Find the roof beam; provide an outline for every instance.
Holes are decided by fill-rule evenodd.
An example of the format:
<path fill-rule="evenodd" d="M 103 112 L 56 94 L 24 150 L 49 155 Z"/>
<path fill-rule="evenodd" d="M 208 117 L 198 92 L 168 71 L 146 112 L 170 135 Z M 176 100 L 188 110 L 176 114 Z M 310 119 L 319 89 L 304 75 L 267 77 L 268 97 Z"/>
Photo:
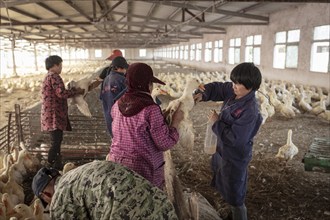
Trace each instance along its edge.
<path fill-rule="evenodd" d="M 60 13 L 56 11 L 52 8 L 45 4 L 41 2 L 37 3 L 38 5 L 53 13 L 54 14 L 59 17 L 62 17 L 62 13 L 61 15 Z M 86 31 L 88 30 L 82 27 L 80 27 L 82 30 Z M 65 20 L 70 21 L 69 19 L 65 19 Z M 40 20 L 39 18 L 38 20 Z"/>
<path fill-rule="evenodd" d="M 212 7 L 207 7 L 209 8 L 203 7 L 198 7 L 202 13 L 203 12 L 216 13 L 226 15 L 231 15 L 231 16 L 247 18 L 252 19 L 269 22 L 269 17 L 262 16 L 250 14 L 243 13 L 239 12 L 235 12 L 221 9 L 219 9 Z M 184 3 L 168 2 L 164 1 L 163 3 L 162 1 L 162 5 L 185 8 L 193 10 L 196 10 L 196 6 Z"/>
<path fill-rule="evenodd" d="M 65 2 L 78 12 L 85 17 L 88 21 L 92 22 L 94 20 L 88 16 L 90 15 L 87 15 L 84 11 L 77 7 L 73 1 L 71 0 L 64 0 L 64 2 Z"/>
<path fill-rule="evenodd" d="M 100 21 L 101 19 L 105 17 L 112 11 L 122 3 L 124 1 L 120 1 L 118 2 L 104 13 L 98 18 L 97 17 L 96 21 Z"/>
<path fill-rule="evenodd" d="M 151 15 L 152 16 L 155 11 L 155 9 L 160 5 L 153 3 L 148 12 L 145 19 L 146 19 L 145 22 L 148 23 L 150 19 Z M 146 27 L 141 27 L 140 31 L 143 31 L 145 28 Z"/>
<path fill-rule="evenodd" d="M 33 22 L 19 22 L 18 21 L 14 22 L 2 23 L 1 26 L 2 28 L 12 26 L 23 26 L 44 25 L 54 25 L 54 26 L 58 25 L 62 26 L 73 25 L 95 25 L 104 23 L 108 23 L 106 22 L 95 22 L 97 23 L 91 22 L 41 22 L 37 21 Z M 268 25 L 268 23 L 262 22 L 215 22 L 211 21 L 213 22 L 189 22 L 190 27 L 191 26 L 196 26 L 209 29 L 220 30 L 224 31 L 225 29 L 220 27 L 214 26 L 211 25 Z M 133 22 L 119 21 L 117 22 L 112 22 L 109 24 L 110 26 L 123 24 L 122 25 L 140 26 L 144 26 L 145 22 L 144 21 L 138 22 Z M 172 21 L 164 21 L 160 22 L 148 22 L 148 25 L 160 25 L 158 24 L 167 25 L 179 25 L 183 24 L 182 22 Z"/>
<path fill-rule="evenodd" d="M 186 12 L 189 14 L 198 21 L 201 22 L 205 22 L 205 19 L 202 19 L 197 16 L 190 11 L 186 8 L 183 8 L 183 13 Z M 204 13 L 202 14 L 203 16 L 201 17 L 204 17 Z"/>
<path fill-rule="evenodd" d="M 171 21 L 171 18 L 175 16 L 175 14 L 176 14 L 182 10 L 180 9 L 179 9 L 174 12 L 176 13 L 174 13 L 166 19 L 157 18 L 153 17 L 149 17 L 149 20 L 148 25 L 154 21 L 159 21 L 158 26 L 158 27 L 154 29 L 158 29 L 162 28 L 159 26 L 163 25 L 166 25 L 167 23 L 165 22 L 176 22 L 177 25 L 180 22 L 176 21 Z M 194 26 L 196 24 L 197 24 L 197 27 L 203 26 L 201 27 L 205 28 L 209 28 L 213 29 L 214 27 L 207 27 L 208 23 L 193 23 L 189 23 L 189 25 Z M 130 16 L 137 18 L 146 19 L 146 16 L 136 15 L 137 14 L 133 14 Z M 121 15 L 126 16 L 126 13 L 118 12 L 114 12 L 113 14 Z M 216 27 L 216 28 L 220 30 L 221 29 L 221 31 L 225 31 L 225 28 L 222 28 Z M 188 26 L 188 23 L 187 24 Z"/>
<path fill-rule="evenodd" d="M 61 28 L 62 32 L 60 34 L 58 30 L 50 30 L 34 32 L 28 32 L 30 33 L 25 32 L 20 33 L 20 35 L 24 37 L 32 35 L 36 35 L 36 34 L 45 36 L 52 35 L 53 38 L 56 38 L 56 36 L 66 37 L 69 36 L 75 36 L 75 34 L 80 37 L 92 35 L 98 35 L 98 39 L 103 36 L 107 36 L 109 37 L 113 36 L 126 37 L 126 35 L 131 35 L 135 34 L 144 35 L 149 35 L 158 36 L 162 34 L 165 34 L 167 32 L 151 31 L 143 31 L 145 32 L 137 31 L 127 31 L 108 33 L 102 33 L 98 31 L 91 31 L 85 32 L 77 33 L 67 32 L 63 32 L 72 29 L 70 28 Z M 196 31 L 197 32 L 187 31 L 179 31 L 174 33 L 183 37 L 192 38 L 196 36 L 200 38 L 203 34 L 225 34 L 222 32 L 215 31 L 205 32 L 201 32 L 203 33 Z"/>

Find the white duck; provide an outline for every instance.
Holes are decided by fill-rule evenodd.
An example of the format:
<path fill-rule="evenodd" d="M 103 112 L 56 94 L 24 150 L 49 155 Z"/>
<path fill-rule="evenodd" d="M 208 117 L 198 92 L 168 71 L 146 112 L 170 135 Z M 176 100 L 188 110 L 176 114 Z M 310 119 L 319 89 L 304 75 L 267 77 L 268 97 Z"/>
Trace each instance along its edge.
<path fill-rule="evenodd" d="M 7 219 L 6 216 L 6 206 L 2 203 L 0 203 L 0 220 L 6 220 Z"/>
<path fill-rule="evenodd" d="M 317 117 L 324 119 L 328 121 L 330 121 L 330 110 L 325 110 L 325 111 L 317 115 Z"/>
<path fill-rule="evenodd" d="M 315 115 L 319 115 L 320 113 L 325 112 L 326 108 L 326 101 L 323 97 L 320 101 L 318 106 L 313 107 L 311 111 L 310 112 Z"/>
<path fill-rule="evenodd" d="M 284 97 L 284 105 L 283 103 L 281 104 L 279 109 L 279 113 L 286 118 L 290 119 L 294 118 L 296 114 L 292 105 L 292 99 L 291 99 L 292 97 L 286 95 L 288 94 L 284 94 L 283 99 Z"/>
<path fill-rule="evenodd" d="M 34 218 L 33 211 L 33 209 L 25 204 L 17 204 L 14 208 L 13 210 L 17 213 L 24 217 L 24 219 L 27 218 Z"/>
<path fill-rule="evenodd" d="M 287 143 L 281 147 L 280 147 L 276 156 L 274 156 L 278 158 L 282 158 L 285 159 L 287 161 L 292 159 L 299 151 L 297 147 L 292 143 L 292 130 L 290 129 L 288 130 L 287 139 Z"/>
<path fill-rule="evenodd" d="M 180 123 L 178 128 L 179 136 L 179 144 L 182 146 L 187 147 L 190 149 L 192 148 L 194 143 L 194 139 L 193 124 L 189 116 L 189 114 L 195 104 L 194 101 L 192 94 L 194 90 L 195 89 L 199 87 L 199 83 L 197 79 L 193 78 L 189 78 L 186 83 L 186 84 L 185 88 L 181 97 L 170 102 L 165 110 L 164 115 L 167 115 L 166 120 L 167 118 L 168 123 L 171 124 L 172 120 L 173 113 L 178 109 L 182 111 L 184 115 L 183 119 Z"/>
<path fill-rule="evenodd" d="M 76 105 L 81 113 L 86 116 L 88 117 L 92 117 L 92 115 L 89 109 L 88 104 L 84 99 L 86 95 L 89 91 L 89 86 L 92 82 L 92 80 L 90 77 L 86 77 L 76 81 L 72 80 L 68 83 L 68 87 L 69 89 L 74 88 L 80 88 L 85 90 L 84 94 L 82 95 L 77 95 L 71 98 L 72 101 L 71 104 L 76 104 Z"/>
<path fill-rule="evenodd" d="M 63 168 L 62 173 L 64 174 L 77 167 L 74 163 L 70 162 L 69 162 L 65 164 Z"/>
<path fill-rule="evenodd" d="M 9 158 L 13 156 L 9 155 L 7 155 L 6 160 L 7 163 L 5 169 L 1 174 L 0 172 L 0 181 L 3 181 L 1 182 L 5 183 L 8 181 L 9 175 L 8 177 L 9 171 L 9 170 L 12 164 L 12 160 Z"/>
<path fill-rule="evenodd" d="M 13 209 L 17 203 L 13 202 L 12 199 L 8 193 L 4 193 L 1 198 L 1 203 L 4 204 L 6 210 L 6 214 L 7 216 L 13 213 Z"/>
<path fill-rule="evenodd" d="M 32 205 L 33 211 L 33 215 L 35 220 L 45 220 L 44 213 L 44 208 L 42 204 L 40 199 L 37 198 Z"/>
<path fill-rule="evenodd" d="M 162 95 L 168 95 L 168 93 L 164 90 L 158 87 L 157 87 L 153 88 L 153 89 L 151 93 L 151 97 L 152 97 L 155 103 L 157 103 L 156 100 L 157 96 Z"/>
<path fill-rule="evenodd" d="M 306 100 L 306 96 L 307 96 L 305 92 L 302 92 L 301 95 L 300 100 L 298 104 L 301 109 L 306 112 L 310 112 L 312 110 L 312 106 L 308 103 L 304 100 Z"/>

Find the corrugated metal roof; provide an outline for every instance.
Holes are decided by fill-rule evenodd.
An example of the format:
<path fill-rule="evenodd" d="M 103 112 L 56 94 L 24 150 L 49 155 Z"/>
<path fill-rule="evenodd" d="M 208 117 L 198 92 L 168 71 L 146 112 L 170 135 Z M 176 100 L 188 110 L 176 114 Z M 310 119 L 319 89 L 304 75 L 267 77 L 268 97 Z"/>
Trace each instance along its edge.
<path fill-rule="evenodd" d="M 225 34 L 229 25 L 268 25 L 269 19 L 269 14 L 275 11 L 285 9 L 290 6 L 305 3 L 293 2 L 269 2 L 247 1 L 243 2 L 223 1 L 137 1 L 129 0 L 123 1 L 101 0 L 4 0 L 1 3 L 1 21 L 0 32 L 2 36 L 18 39 L 26 39 L 35 42 L 49 42 L 70 44 L 77 47 L 111 47 L 132 48 L 145 47 L 149 48 L 185 42 L 193 38 L 202 38 L 204 33 Z"/>

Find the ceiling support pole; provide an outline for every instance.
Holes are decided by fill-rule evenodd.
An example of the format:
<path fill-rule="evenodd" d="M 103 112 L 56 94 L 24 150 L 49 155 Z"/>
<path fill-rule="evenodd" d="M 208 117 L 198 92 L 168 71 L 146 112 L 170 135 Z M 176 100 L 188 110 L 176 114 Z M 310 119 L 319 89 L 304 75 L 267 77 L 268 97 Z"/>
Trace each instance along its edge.
<path fill-rule="evenodd" d="M 38 61 L 37 57 L 38 59 L 36 45 L 37 43 L 34 42 L 33 44 L 34 48 L 34 56 L 35 66 L 35 70 L 38 71 Z"/>
<path fill-rule="evenodd" d="M 15 77 L 19 76 L 17 74 L 16 67 L 15 52 L 15 36 L 13 36 L 13 38 L 11 40 L 11 50 L 12 54 L 13 70 L 13 76 Z"/>

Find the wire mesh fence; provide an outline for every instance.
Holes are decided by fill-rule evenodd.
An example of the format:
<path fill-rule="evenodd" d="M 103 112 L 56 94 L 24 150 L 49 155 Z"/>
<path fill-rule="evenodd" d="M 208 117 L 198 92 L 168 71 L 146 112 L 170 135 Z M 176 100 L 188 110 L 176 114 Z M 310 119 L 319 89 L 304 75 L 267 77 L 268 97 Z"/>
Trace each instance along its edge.
<path fill-rule="evenodd" d="M 63 139 L 61 147 L 61 152 L 63 160 L 78 161 L 83 162 L 98 159 L 104 159 L 108 152 L 111 141 L 111 139 L 107 132 L 106 126 L 103 117 L 99 116 L 93 116 L 91 119 L 81 115 L 69 115 L 70 121 L 72 127 L 72 131 L 65 131 L 63 135 Z M 50 142 L 49 134 L 46 132 L 41 132 L 40 123 L 40 112 L 28 110 L 21 112 L 19 105 L 15 105 L 15 112 L 8 112 L 8 124 L 2 128 L 0 128 L 0 149 L 5 152 L 9 152 L 11 147 L 17 145 L 22 141 L 30 152 L 43 158 L 45 158 L 48 153 Z"/>

